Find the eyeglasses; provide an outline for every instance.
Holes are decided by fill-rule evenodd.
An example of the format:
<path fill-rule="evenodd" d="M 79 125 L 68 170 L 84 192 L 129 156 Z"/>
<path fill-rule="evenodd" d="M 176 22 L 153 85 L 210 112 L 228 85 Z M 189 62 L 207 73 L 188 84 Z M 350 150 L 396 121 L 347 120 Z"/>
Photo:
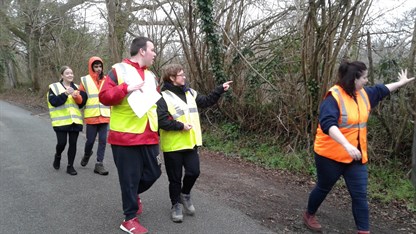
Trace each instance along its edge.
<path fill-rule="evenodd" d="M 184 74 L 177 74 L 176 76 L 186 77 L 184 76 L 187 76 L 183 73 Z"/>

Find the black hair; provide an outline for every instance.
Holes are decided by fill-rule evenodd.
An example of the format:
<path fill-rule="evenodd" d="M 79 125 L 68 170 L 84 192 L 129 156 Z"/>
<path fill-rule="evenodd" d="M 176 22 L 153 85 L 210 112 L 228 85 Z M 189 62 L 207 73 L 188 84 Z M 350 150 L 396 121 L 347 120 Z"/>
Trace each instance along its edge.
<path fill-rule="evenodd" d="M 147 48 L 147 42 L 149 41 L 153 43 L 149 38 L 145 37 L 136 37 L 132 42 L 130 48 L 130 55 L 133 56 L 137 55 L 140 49 L 146 50 Z"/>
<path fill-rule="evenodd" d="M 341 86 L 344 89 L 346 93 L 352 97 L 356 97 L 355 88 L 355 80 L 360 78 L 367 69 L 367 67 L 363 62 L 359 61 L 347 62 L 349 61 L 343 61 L 340 65 L 338 71 L 338 79 L 337 85 Z"/>
<path fill-rule="evenodd" d="M 102 68 L 102 71 L 99 76 L 99 79 L 102 79 L 104 76 L 104 71 L 103 73 L 104 67 L 103 63 L 99 60 L 95 60 L 91 65 L 92 72 L 93 71 L 94 71 L 93 67 L 95 66 L 93 65 L 100 64 L 101 64 Z"/>

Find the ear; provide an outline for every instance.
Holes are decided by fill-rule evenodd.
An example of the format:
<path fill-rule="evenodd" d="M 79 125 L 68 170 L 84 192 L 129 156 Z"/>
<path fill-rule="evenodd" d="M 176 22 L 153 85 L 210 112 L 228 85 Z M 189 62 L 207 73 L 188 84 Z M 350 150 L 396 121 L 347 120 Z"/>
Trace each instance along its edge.
<path fill-rule="evenodd" d="M 144 55 L 145 51 L 142 47 L 141 49 L 140 47 L 139 52 L 141 55 Z"/>
<path fill-rule="evenodd" d="M 172 83 L 175 81 L 175 76 L 170 76 L 170 81 L 171 79 Z"/>

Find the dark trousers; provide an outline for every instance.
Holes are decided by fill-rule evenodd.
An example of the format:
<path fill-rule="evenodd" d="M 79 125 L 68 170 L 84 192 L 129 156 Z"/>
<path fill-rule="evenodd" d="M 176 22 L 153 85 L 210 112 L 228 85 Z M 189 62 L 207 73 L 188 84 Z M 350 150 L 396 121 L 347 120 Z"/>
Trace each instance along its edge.
<path fill-rule="evenodd" d="M 200 163 L 199 159 L 198 150 L 196 146 L 193 150 L 187 150 L 171 152 L 164 152 L 164 158 L 165 166 L 169 181 L 169 194 L 172 205 L 180 202 L 180 193 L 186 194 L 190 194 L 190 192 L 200 174 Z M 182 183 L 183 167 L 185 170 L 185 175 Z"/>
<path fill-rule="evenodd" d="M 319 207 L 340 177 L 343 176 L 352 200 L 352 209 L 354 220 L 358 230 L 366 231 L 369 230 L 369 211 L 367 199 L 367 192 L 368 176 L 367 165 L 360 162 L 362 161 L 357 161 L 347 164 L 338 162 L 315 154 L 315 160 L 318 180 L 317 184 L 310 194 L 307 209 L 310 214 L 315 214 Z"/>
<path fill-rule="evenodd" d="M 103 162 L 104 158 L 107 137 L 108 127 L 108 123 L 103 123 L 99 124 L 87 124 L 86 127 L 86 136 L 87 140 L 85 144 L 84 152 L 86 155 L 90 155 L 94 145 L 97 135 L 98 133 L 98 139 L 97 158 L 97 162 Z"/>
<path fill-rule="evenodd" d="M 76 155 L 77 145 L 77 140 L 79 133 L 78 131 L 55 131 L 57 137 L 56 154 L 57 156 L 61 156 L 62 152 L 63 152 L 66 146 L 67 140 L 67 136 L 69 136 L 69 146 L 67 154 L 68 156 L 68 166 L 73 166 L 74 160 Z"/>
<path fill-rule="evenodd" d="M 115 145 L 111 145 L 115 164 L 117 168 L 122 198 L 122 204 L 125 217 L 125 220 L 129 220 L 135 217 L 138 209 L 137 197 L 140 193 L 144 192 L 150 188 L 156 180 L 160 177 L 161 173 L 160 163 L 158 159 L 159 151 L 159 145 L 122 146 Z"/>

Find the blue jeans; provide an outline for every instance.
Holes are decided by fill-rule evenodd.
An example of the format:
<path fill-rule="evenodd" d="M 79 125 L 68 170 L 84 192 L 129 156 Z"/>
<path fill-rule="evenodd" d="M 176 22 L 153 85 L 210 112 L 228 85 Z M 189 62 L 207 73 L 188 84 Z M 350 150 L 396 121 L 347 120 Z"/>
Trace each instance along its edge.
<path fill-rule="evenodd" d="M 352 211 L 357 230 L 365 231 L 369 230 L 369 211 L 367 199 L 367 192 L 368 176 L 367 165 L 360 162 L 362 161 L 354 161 L 348 164 L 338 162 L 319 155 L 315 154 L 315 160 L 318 180 L 317 184 L 310 194 L 309 197 L 307 209 L 308 213 L 315 214 L 319 207 L 340 177 L 343 176 L 352 200 Z"/>
<path fill-rule="evenodd" d="M 95 140 L 98 133 L 98 139 L 97 158 L 97 162 L 103 162 L 104 158 L 105 151 L 106 145 L 108 128 L 108 124 L 104 123 L 100 124 L 87 124 L 86 127 L 86 136 L 87 140 L 85 144 L 84 154 L 90 155 L 95 142 Z"/>

